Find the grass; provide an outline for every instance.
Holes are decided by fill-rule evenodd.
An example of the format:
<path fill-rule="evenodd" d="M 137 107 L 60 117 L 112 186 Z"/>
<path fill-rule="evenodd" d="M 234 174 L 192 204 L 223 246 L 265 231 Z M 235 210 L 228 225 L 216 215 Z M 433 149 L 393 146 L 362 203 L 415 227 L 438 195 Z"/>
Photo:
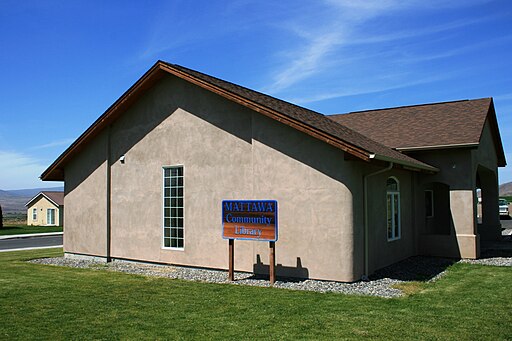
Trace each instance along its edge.
<path fill-rule="evenodd" d="M 196 339 L 249 340 L 299 339 L 446 340 L 511 340 L 510 327 L 512 320 L 512 306 L 509 294 L 512 277 L 512 268 L 457 264 L 450 267 L 448 273 L 435 283 L 412 282 L 409 296 L 395 299 L 293 291 L 279 289 L 202 283 L 139 276 L 92 269 L 77 269 L 25 263 L 27 259 L 62 255 L 61 248 L 0 253 L 0 339 L 50 339 L 55 340 L 82 339 L 169 339 L 182 340 Z"/>
<path fill-rule="evenodd" d="M 63 232 L 63 226 L 39 226 L 17 225 L 7 225 L 0 229 L 0 236 L 5 235 L 29 234 L 36 233 L 62 232 Z"/>

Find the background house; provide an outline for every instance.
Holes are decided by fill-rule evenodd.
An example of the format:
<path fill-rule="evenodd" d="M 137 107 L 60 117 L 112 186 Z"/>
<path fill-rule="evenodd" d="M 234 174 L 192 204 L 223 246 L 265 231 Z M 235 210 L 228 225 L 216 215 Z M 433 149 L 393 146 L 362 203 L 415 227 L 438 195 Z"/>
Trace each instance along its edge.
<path fill-rule="evenodd" d="M 48 191 L 42 191 L 35 196 L 26 204 L 27 210 L 27 225 L 50 226 L 59 226 L 63 225 L 64 203 L 64 192 Z"/>

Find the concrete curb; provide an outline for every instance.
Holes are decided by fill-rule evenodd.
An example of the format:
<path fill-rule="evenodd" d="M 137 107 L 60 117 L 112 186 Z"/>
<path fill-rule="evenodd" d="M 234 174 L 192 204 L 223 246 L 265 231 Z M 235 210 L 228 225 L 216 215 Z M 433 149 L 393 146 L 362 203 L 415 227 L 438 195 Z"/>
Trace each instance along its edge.
<path fill-rule="evenodd" d="M 0 254 L 2 252 L 10 252 L 23 251 L 39 249 L 44 249 L 57 248 L 61 248 L 64 246 L 62 245 L 58 245 L 56 246 L 51 246 L 33 247 L 20 248 L 12 249 L 8 249 L 0 250 Z"/>
<path fill-rule="evenodd" d="M 59 235 L 63 235 L 63 232 L 53 232 L 51 233 L 42 233 L 28 234 L 10 235 L 0 236 L 0 240 L 11 239 L 26 238 L 35 237 L 54 236 Z"/>

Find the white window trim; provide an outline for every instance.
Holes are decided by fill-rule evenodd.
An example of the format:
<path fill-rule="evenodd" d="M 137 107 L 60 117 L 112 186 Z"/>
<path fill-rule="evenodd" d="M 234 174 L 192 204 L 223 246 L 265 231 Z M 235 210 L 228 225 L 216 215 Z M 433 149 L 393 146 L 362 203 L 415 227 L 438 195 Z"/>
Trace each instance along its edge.
<path fill-rule="evenodd" d="M 46 213 L 46 226 L 56 226 L 56 209 L 54 208 L 47 208 Z M 48 220 L 50 210 L 51 211 L 53 211 L 53 223 L 50 224 Z"/>
<path fill-rule="evenodd" d="M 388 242 L 395 241 L 401 239 L 401 207 L 400 186 L 400 182 L 396 177 L 392 176 L 388 178 L 390 178 L 397 182 L 397 190 L 390 191 L 386 189 L 386 213 L 387 217 L 386 222 L 386 234 Z M 392 224 L 392 237 L 390 238 L 388 234 L 387 225 L 389 218 L 388 214 L 387 199 L 391 194 L 391 201 L 390 199 L 391 204 Z M 395 216 L 395 212 L 394 199 L 395 195 L 397 197 L 398 207 L 398 223 L 397 225 L 394 218 Z M 397 233 L 395 236 L 395 225 Z"/>
<path fill-rule="evenodd" d="M 37 221 L 37 209 L 35 206 L 32 210 L 32 221 L 35 221 L 33 222 Z"/>
<path fill-rule="evenodd" d="M 435 213 L 434 212 L 434 191 L 432 190 L 425 190 L 425 192 L 430 192 L 431 200 L 431 210 L 432 214 L 430 215 L 426 215 L 426 218 L 434 218 Z"/>
<path fill-rule="evenodd" d="M 162 192 L 161 203 L 161 249 L 169 251 L 184 251 L 186 247 L 166 247 L 165 244 L 165 184 L 165 171 L 166 169 L 182 167 L 183 176 L 183 212 L 183 234 L 184 246 L 185 244 L 185 208 L 184 210 L 185 204 L 185 168 L 183 164 L 176 164 L 174 165 L 166 165 L 162 166 L 161 174 L 161 194 Z"/>

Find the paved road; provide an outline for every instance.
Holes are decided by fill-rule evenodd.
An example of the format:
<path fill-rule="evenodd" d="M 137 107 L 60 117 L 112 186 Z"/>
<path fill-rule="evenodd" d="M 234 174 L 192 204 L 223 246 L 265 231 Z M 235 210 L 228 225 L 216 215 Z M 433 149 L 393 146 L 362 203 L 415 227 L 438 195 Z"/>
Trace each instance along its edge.
<path fill-rule="evenodd" d="M 23 238 L 19 238 L 0 240 L 0 251 L 5 250 L 35 248 L 45 247 L 60 246 L 63 244 L 63 235 L 54 235 L 52 236 L 43 236 Z"/>
<path fill-rule="evenodd" d="M 502 228 L 512 228 L 512 219 L 510 218 L 508 219 L 500 218 L 500 222 L 502 226 Z"/>

